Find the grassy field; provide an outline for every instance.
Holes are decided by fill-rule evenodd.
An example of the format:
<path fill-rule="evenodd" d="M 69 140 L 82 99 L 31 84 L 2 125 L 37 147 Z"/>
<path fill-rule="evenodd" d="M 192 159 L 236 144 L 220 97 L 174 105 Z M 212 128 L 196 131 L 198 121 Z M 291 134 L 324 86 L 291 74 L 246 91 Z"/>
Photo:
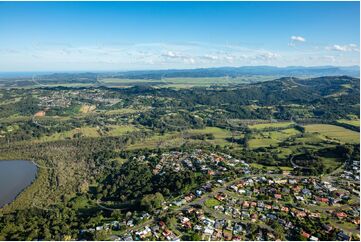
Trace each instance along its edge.
<path fill-rule="evenodd" d="M 143 79 L 135 79 L 117 78 L 105 78 L 100 80 L 102 83 L 111 84 L 124 84 L 135 83 L 133 84 L 140 83 L 155 82 L 159 82 L 159 80 Z"/>
<path fill-rule="evenodd" d="M 339 126 L 324 124 L 310 124 L 312 125 L 307 125 L 305 126 L 306 130 L 306 132 L 313 133 L 318 133 L 324 136 L 329 138 L 338 140 L 345 143 L 359 143 L 360 135 L 358 132 L 349 130 Z"/>
<path fill-rule="evenodd" d="M 82 105 L 80 109 L 80 112 L 83 113 L 88 113 L 93 111 L 97 108 L 96 107 L 95 105 Z"/>
<path fill-rule="evenodd" d="M 147 148 L 151 149 L 159 146 L 176 147 L 186 142 L 182 135 L 191 134 L 206 134 L 211 133 L 215 136 L 213 140 L 206 140 L 208 143 L 222 146 L 232 144 L 225 139 L 231 136 L 231 132 L 227 130 L 215 127 L 207 127 L 203 129 L 195 129 L 187 130 L 183 132 L 170 132 L 163 135 L 154 135 L 142 141 L 135 144 L 128 145 L 128 149 L 134 149 Z"/>
<path fill-rule="evenodd" d="M 129 112 L 129 114 L 138 112 L 142 111 L 146 111 L 147 109 L 145 108 L 141 110 L 138 110 L 130 108 L 121 108 L 123 109 L 118 109 L 106 111 L 105 114 L 110 115 L 124 114 L 128 114 Z"/>
<path fill-rule="evenodd" d="M 292 171 L 293 169 L 292 167 L 282 166 L 268 166 L 256 163 L 252 163 L 250 164 L 252 168 L 260 169 L 264 169 L 268 171 L 282 170 L 283 171 Z"/>
<path fill-rule="evenodd" d="M 288 147 L 281 147 L 277 148 L 278 151 L 277 156 L 281 159 L 285 159 L 291 155 L 292 153 L 293 155 L 293 150 Z"/>
<path fill-rule="evenodd" d="M 249 128 L 257 130 L 260 130 L 268 128 L 285 128 L 293 124 L 293 122 L 274 122 L 272 123 L 263 123 L 251 125 L 249 125 Z"/>
<path fill-rule="evenodd" d="M 86 137 L 98 137 L 101 135 L 98 133 L 98 129 L 94 127 L 80 127 L 82 128 L 78 128 L 71 130 L 53 134 L 49 136 L 44 136 L 40 138 L 40 141 L 45 142 L 49 141 L 62 140 L 72 138 L 75 134 L 79 133 Z"/>
<path fill-rule="evenodd" d="M 72 208 L 77 209 L 82 209 L 92 207 L 94 206 L 94 203 L 90 201 L 83 196 L 78 196 L 73 198 L 72 198 L 70 202 L 71 202 L 72 206 Z"/>
<path fill-rule="evenodd" d="M 220 203 L 219 201 L 213 198 L 211 198 L 207 200 L 204 202 L 204 205 L 210 208 L 214 208 L 212 207 L 219 205 Z"/>
<path fill-rule="evenodd" d="M 253 134 L 251 139 L 248 142 L 249 147 L 252 148 L 267 147 L 271 145 L 277 145 L 278 143 L 283 141 L 292 136 L 301 133 L 295 129 L 291 128 L 288 128 L 290 129 L 287 129 L 276 131 L 265 132 Z"/>
<path fill-rule="evenodd" d="M 56 121 L 60 122 L 63 121 L 67 121 L 71 119 L 71 117 L 67 116 L 43 116 L 41 117 L 35 117 L 34 120 L 37 121 L 41 122 L 46 121 L 44 122 L 49 121 Z"/>
<path fill-rule="evenodd" d="M 128 146 L 127 147 L 128 150 L 139 149 L 147 148 L 149 149 L 153 149 L 159 146 L 164 142 L 168 142 L 169 141 L 174 140 L 180 135 L 175 132 L 171 132 L 173 133 L 167 133 L 163 135 L 154 135 L 134 144 L 132 144 Z"/>
<path fill-rule="evenodd" d="M 342 119 L 337 121 L 340 123 L 343 123 L 358 127 L 360 127 L 360 120 L 348 120 Z"/>
<path fill-rule="evenodd" d="M 189 88 L 197 86 L 200 87 L 200 86 L 207 87 L 213 85 L 226 85 L 243 81 L 238 78 L 236 79 L 223 77 L 221 78 L 165 78 L 164 81 L 172 84 L 168 84 L 164 87 L 177 88 L 175 89 Z"/>
<path fill-rule="evenodd" d="M 86 137 L 100 137 L 101 135 L 98 128 L 96 127 L 92 127 L 86 126 L 84 127 L 78 128 L 71 130 L 53 134 L 49 136 L 44 136 L 39 139 L 39 141 L 43 142 L 59 140 L 70 139 L 74 137 L 74 135 L 78 134 L 78 133 Z M 128 132 L 134 131 L 137 129 L 133 126 L 129 125 L 116 126 L 118 125 L 111 125 L 113 126 L 108 126 L 110 129 L 110 131 L 106 133 L 106 136 L 119 136 L 124 134 Z"/>
<path fill-rule="evenodd" d="M 104 84 L 109 86 L 131 86 L 137 84 L 137 83 L 142 84 L 147 83 L 151 84 L 153 83 L 157 85 L 161 84 L 163 88 L 166 87 L 180 89 L 184 88 L 201 87 L 208 87 L 212 85 L 227 85 L 232 84 L 251 83 L 257 81 L 265 81 L 275 79 L 275 76 L 263 76 L 245 76 L 233 78 L 229 77 L 199 77 L 189 78 L 185 77 L 179 78 L 165 78 L 161 80 L 143 79 L 137 79 L 115 78 L 106 78 L 99 80 Z"/>
<path fill-rule="evenodd" d="M 253 168 L 258 169 L 273 170 L 277 170 L 277 167 L 275 166 L 267 166 L 260 164 L 256 163 L 252 163 L 249 165 Z"/>
<path fill-rule="evenodd" d="M 324 165 L 326 169 L 328 169 L 335 170 L 337 167 L 341 165 L 343 160 L 339 158 L 321 157 L 322 162 Z"/>
<path fill-rule="evenodd" d="M 316 133 L 313 133 L 309 132 L 311 133 L 306 133 L 302 136 L 304 137 L 297 138 L 298 143 L 299 142 L 308 143 L 316 144 L 314 143 L 320 143 L 327 140 L 325 137 L 320 134 Z"/>
<path fill-rule="evenodd" d="M 210 133 L 214 135 L 214 140 L 209 140 L 211 143 L 222 146 L 229 144 L 231 143 L 225 139 L 227 138 L 231 138 L 232 137 L 232 133 L 230 131 L 223 129 L 215 127 L 207 127 L 203 129 L 196 129 L 188 131 L 189 133 L 194 134 L 205 134 Z"/>
<path fill-rule="evenodd" d="M 269 139 L 252 139 L 248 141 L 248 144 L 250 148 L 254 148 L 267 147 L 273 145 L 277 145 L 279 142 L 275 140 Z"/>
<path fill-rule="evenodd" d="M 110 126 L 107 126 L 111 129 L 107 133 L 108 136 L 119 136 L 124 134 L 128 132 L 136 131 L 137 130 L 134 126 L 130 125 L 116 126 L 118 125 L 114 125 Z"/>
<path fill-rule="evenodd" d="M 5 118 L 0 118 L 0 123 L 12 123 L 17 122 L 30 120 L 32 118 L 29 116 L 23 116 L 17 115 L 13 115 Z"/>

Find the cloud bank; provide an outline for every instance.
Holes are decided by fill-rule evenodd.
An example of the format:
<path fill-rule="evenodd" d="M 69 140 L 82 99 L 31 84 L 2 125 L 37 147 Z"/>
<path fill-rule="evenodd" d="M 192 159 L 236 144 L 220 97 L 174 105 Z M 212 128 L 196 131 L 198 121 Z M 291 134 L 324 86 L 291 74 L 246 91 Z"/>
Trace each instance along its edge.
<path fill-rule="evenodd" d="M 327 45 L 326 50 L 340 51 L 343 52 L 359 52 L 359 49 L 357 45 L 356 44 L 352 44 L 342 45 L 334 44 L 336 45 L 328 46 Z"/>
<path fill-rule="evenodd" d="M 359 65 L 359 47 L 354 44 L 325 46 L 317 50 L 313 49 L 302 49 L 292 48 L 280 50 L 250 47 L 234 44 L 216 44 L 192 42 L 186 43 L 113 43 L 84 46 L 77 46 L 67 43 L 62 44 L 40 43 L 15 49 L 0 47 L 0 71 L 27 71 L 44 70 L 48 71 L 67 70 L 125 70 L 148 69 L 193 68 L 227 66 L 268 65 L 279 66 L 302 65 L 306 66 L 325 65 Z M 301 36 L 290 36 L 293 43 L 303 43 L 307 40 Z"/>

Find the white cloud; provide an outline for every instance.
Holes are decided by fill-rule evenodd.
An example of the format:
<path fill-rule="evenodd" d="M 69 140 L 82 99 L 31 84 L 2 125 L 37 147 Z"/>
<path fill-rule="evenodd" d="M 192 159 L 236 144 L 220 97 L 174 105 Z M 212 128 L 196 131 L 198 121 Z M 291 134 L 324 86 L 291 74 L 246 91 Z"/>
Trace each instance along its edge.
<path fill-rule="evenodd" d="M 289 44 L 288 45 L 292 47 L 296 46 L 296 43 L 299 43 L 306 42 L 306 39 L 304 37 L 300 36 L 291 36 L 290 39 L 291 40 Z"/>
<path fill-rule="evenodd" d="M 163 55 L 163 56 L 171 58 L 176 58 L 181 57 L 172 51 L 169 51 L 164 54 Z"/>
<path fill-rule="evenodd" d="M 336 45 L 328 46 L 327 45 L 326 50 L 340 51 L 343 52 L 359 52 L 359 49 L 357 45 L 356 44 L 352 44 L 342 45 L 334 44 Z"/>
<path fill-rule="evenodd" d="M 306 42 L 306 39 L 304 37 L 300 36 L 291 36 L 291 41 Z"/>
<path fill-rule="evenodd" d="M 173 60 L 173 63 L 177 63 L 177 61 L 188 64 L 192 64 L 196 63 L 196 61 L 193 56 L 192 56 L 188 54 L 184 54 L 177 52 L 178 53 L 171 51 L 167 51 L 167 52 L 161 55 L 163 57 L 169 60 L 169 59 Z"/>

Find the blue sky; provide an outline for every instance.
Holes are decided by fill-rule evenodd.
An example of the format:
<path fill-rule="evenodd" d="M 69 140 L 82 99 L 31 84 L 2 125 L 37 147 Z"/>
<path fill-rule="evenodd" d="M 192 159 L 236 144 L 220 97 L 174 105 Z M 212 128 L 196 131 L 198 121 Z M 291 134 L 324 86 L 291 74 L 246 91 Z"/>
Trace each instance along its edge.
<path fill-rule="evenodd" d="M 285 66 L 294 65 L 312 66 L 321 65 L 359 65 L 360 19 L 359 2 L 0 2 L 0 71 L 41 71 L 118 70 L 184 68 L 224 66 L 263 65 Z"/>

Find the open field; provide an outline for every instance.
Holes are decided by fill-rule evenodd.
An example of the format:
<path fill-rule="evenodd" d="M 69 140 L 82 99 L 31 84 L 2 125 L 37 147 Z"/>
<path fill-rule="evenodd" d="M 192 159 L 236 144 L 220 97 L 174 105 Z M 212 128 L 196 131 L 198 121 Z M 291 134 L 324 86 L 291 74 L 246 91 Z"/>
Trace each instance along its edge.
<path fill-rule="evenodd" d="M 0 118 L 0 123 L 8 123 L 19 122 L 24 121 L 31 120 L 31 117 L 27 116 L 16 115 L 12 115 L 12 116 L 4 118 Z"/>
<path fill-rule="evenodd" d="M 196 87 L 208 87 L 214 85 L 225 85 L 240 84 L 271 80 L 275 78 L 275 76 L 246 76 L 231 78 L 233 77 L 185 77 L 169 78 L 165 78 L 160 80 L 150 79 L 138 79 L 116 78 L 104 78 L 99 81 L 108 86 L 124 86 L 124 87 L 136 85 L 145 85 L 143 84 L 151 85 L 153 84 L 159 86 L 180 89 Z"/>
<path fill-rule="evenodd" d="M 97 128 L 93 127 L 89 127 L 85 126 L 85 127 L 78 128 L 71 130 L 53 134 L 49 136 L 44 136 L 39 139 L 39 140 L 43 142 L 59 140 L 69 139 L 73 138 L 76 134 L 81 134 L 82 136 L 89 137 L 99 137 L 100 135 L 97 130 L 99 130 Z"/>
<path fill-rule="evenodd" d="M 83 126 L 85 127 L 78 128 L 71 130 L 53 134 L 49 136 L 44 136 L 40 138 L 39 137 L 39 141 L 43 142 L 59 140 L 62 140 L 74 138 L 78 134 L 85 137 L 98 137 L 102 136 L 100 132 L 99 128 L 95 127 Z M 112 125 L 107 127 L 110 129 L 105 135 L 108 136 L 119 136 L 124 134 L 128 132 L 134 131 L 137 129 L 133 126 L 129 125 L 116 126 L 118 125 Z"/>
<path fill-rule="evenodd" d="M 204 202 L 204 205 L 210 208 L 214 208 L 212 207 L 219 205 L 220 203 L 219 201 L 213 198 L 211 198 L 207 200 Z"/>
<path fill-rule="evenodd" d="M 171 141 L 173 142 L 178 139 L 179 139 L 179 133 L 175 132 L 171 132 L 173 133 L 169 133 L 162 135 L 154 135 L 150 137 L 146 138 L 140 142 L 136 142 L 138 143 L 128 145 L 127 148 L 128 150 L 139 149 L 146 149 L 144 148 L 152 149 L 157 147 L 161 145 L 162 143 Z"/>
<path fill-rule="evenodd" d="M 343 119 L 339 120 L 336 122 L 348 124 L 356 127 L 360 127 L 360 120 L 348 120 Z"/>
<path fill-rule="evenodd" d="M 253 129 L 258 130 L 269 128 L 285 128 L 293 124 L 293 122 L 274 122 L 272 123 L 263 123 L 251 125 L 249 125 L 249 128 Z"/>
<path fill-rule="evenodd" d="M 254 148 L 267 147 L 273 145 L 277 145 L 278 143 L 278 141 L 270 139 L 252 139 L 248 141 L 248 144 L 250 148 Z"/>
<path fill-rule="evenodd" d="M 223 129 L 215 127 L 207 127 L 203 129 L 196 129 L 187 131 L 192 134 L 206 134 L 210 133 L 214 135 L 214 139 L 213 140 L 209 140 L 209 142 L 214 143 L 214 144 L 223 146 L 229 144 L 230 142 L 226 140 L 226 138 L 230 138 L 232 137 L 232 133 L 230 131 Z"/>
<path fill-rule="evenodd" d="M 105 112 L 105 114 L 110 115 L 125 114 L 129 114 L 138 112 L 141 110 L 138 110 L 130 108 L 123 108 L 121 109 L 109 110 Z M 145 108 L 144 110 L 146 110 Z"/>
<path fill-rule="evenodd" d="M 283 141 L 292 136 L 299 134 L 300 132 L 295 129 L 291 128 L 288 128 L 290 129 L 286 129 L 277 131 L 264 132 L 253 134 L 252 137 L 248 142 L 249 147 L 252 148 L 266 147 L 272 145 L 277 145 L 278 143 Z"/>
<path fill-rule="evenodd" d="M 136 83 L 153 82 L 158 82 L 158 80 L 144 79 L 137 79 L 115 78 L 105 78 L 100 80 L 102 83 L 109 84 L 109 83 L 114 84 L 127 84 L 132 83 L 136 84 Z"/>
<path fill-rule="evenodd" d="M 322 157 L 321 159 L 326 169 L 334 170 L 339 166 L 342 164 L 343 160 L 338 158 Z"/>
<path fill-rule="evenodd" d="M 80 109 L 80 112 L 83 113 L 88 113 L 93 111 L 97 108 L 96 107 L 95 105 L 82 105 Z"/>
<path fill-rule="evenodd" d="M 259 169 L 263 169 L 269 171 L 281 170 L 282 171 L 292 171 L 293 169 L 292 167 L 282 166 L 269 166 L 256 163 L 252 163 L 249 165 L 253 168 Z"/>
<path fill-rule="evenodd" d="M 223 129 L 215 127 L 207 127 L 203 129 L 192 129 L 181 132 L 170 132 L 163 135 L 154 135 L 136 144 L 132 144 L 128 146 L 128 149 L 152 148 L 156 148 L 158 146 L 177 147 L 181 144 L 186 142 L 183 136 L 187 134 L 208 134 L 210 133 L 214 135 L 214 139 L 209 139 L 205 140 L 205 142 L 216 145 L 225 146 L 223 145 L 231 144 L 231 142 L 227 141 L 226 138 L 231 138 L 232 135 L 230 131 Z"/>
<path fill-rule="evenodd" d="M 346 143 L 359 143 L 360 135 L 358 132 L 349 130 L 345 128 L 333 125 L 323 124 L 310 124 L 312 125 L 307 125 L 305 126 L 306 130 L 306 132 L 314 133 L 318 133 L 326 137 L 339 140 L 340 141 Z"/>
<path fill-rule="evenodd" d="M 107 135 L 110 136 L 119 136 L 124 134 L 128 132 L 136 131 L 137 130 L 134 126 L 130 125 L 121 125 L 123 126 L 116 125 L 112 125 L 107 127 L 110 128 L 110 131 L 107 132 Z"/>

